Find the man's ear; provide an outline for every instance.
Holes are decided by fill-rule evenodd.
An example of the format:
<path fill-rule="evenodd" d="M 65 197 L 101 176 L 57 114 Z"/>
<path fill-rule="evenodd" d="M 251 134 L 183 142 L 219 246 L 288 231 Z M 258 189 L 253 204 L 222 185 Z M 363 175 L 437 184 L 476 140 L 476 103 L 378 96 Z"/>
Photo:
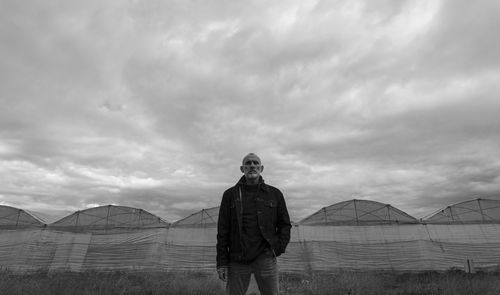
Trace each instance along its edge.
<path fill-rule="evenodd" d="M 264 169 L 264 166 L 262 164 L 260 172 L 262 173 Z"/>
<path fill-rule="evenodd" d="M 244 172 L 243 166 L 240 166 L 240 170 L 243 174 Z"/>

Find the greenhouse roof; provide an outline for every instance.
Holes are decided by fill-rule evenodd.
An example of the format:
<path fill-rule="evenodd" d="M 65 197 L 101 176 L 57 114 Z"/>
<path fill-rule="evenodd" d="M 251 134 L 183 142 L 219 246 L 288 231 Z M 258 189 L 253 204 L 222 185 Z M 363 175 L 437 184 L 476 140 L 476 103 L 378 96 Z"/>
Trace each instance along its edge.
<path fill-rule="evenodd" d="M 219 211 L 219 207 L 214 207 L 210 208 L 201 210 L 173 223 L 171 227 L 215 227 L 217 224 Z"/>
<path fill-rule="evenodd" d="M 437 211 L 422 220 L 423 222 L 436 224 L 441 223 L 500 223 L 500 200 L 486 199 L 477 198 L 477 199 L 468 200 L 451 205 Z"/>
<path fill-rule="evenodd" d="M 129 228 L 142 228 L 165 227 L 170 225 L 159 217 L 148 212 L 142 209 L 123 206 L 107 205 L 105 206 L 96 207 L 74 212 L 74 213 L 59 220 L 49 225 L 50 227 L 77 228 L 86 229 L 84 228 L 95 229 Z"/>
<path fill-rule="evenodd" d="M 343 201 L 321 209 L 298 223 L 301 225 L 359 225 L 382 224 L 389 224 L 396 223 L 400 224 L 411 223 L 409 224 L 418 223 L 418 220 L 403 211 L 393 207 L 390 205 L 374 201 L 353 199 L 354 200 Z"/>
<path fill-rule="evenodd" d="M 46 224 L 40 219 L 26 211 L 22 209 L 4 205 L 0 205 L 0 227 L 5 228 L 30 227 L 42 227 Z"/>

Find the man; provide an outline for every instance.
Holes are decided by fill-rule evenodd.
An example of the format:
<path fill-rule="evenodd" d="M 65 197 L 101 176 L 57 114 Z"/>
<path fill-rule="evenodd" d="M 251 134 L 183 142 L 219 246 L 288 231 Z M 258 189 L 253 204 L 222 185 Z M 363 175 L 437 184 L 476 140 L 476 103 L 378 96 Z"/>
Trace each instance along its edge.
<path fill-rule="evenodd" d="M 278 295 L 279 291 L 278 271 L 276 257 L 284 253 L 290 238 L 290 232 L 291 226 L 288 213 L 283 195 L 280 190 L 272 186 L 265 184 L 261 176 L 264 168 L 259 157 L 252 152 L 244 157 L 240 169 L 243 175 L 237 184 L 224 192 L 219 211 L 217 239 L 217 271 L 220 279 L 227 282 L 226 293 L 232 295 L 246 294 L 252 272 L 262 295 Z"/>

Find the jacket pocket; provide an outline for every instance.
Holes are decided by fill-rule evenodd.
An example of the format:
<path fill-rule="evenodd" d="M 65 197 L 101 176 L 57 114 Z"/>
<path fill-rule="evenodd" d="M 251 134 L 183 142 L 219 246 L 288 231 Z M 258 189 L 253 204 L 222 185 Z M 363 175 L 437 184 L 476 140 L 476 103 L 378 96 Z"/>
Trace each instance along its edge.
<path fill-rule="evenodd" d="M 274 200 L 266 200 L 265 202 L 264 200 L 264 205 L 267 207 L 276 208 L 277 206 L 277 202 Z"/>

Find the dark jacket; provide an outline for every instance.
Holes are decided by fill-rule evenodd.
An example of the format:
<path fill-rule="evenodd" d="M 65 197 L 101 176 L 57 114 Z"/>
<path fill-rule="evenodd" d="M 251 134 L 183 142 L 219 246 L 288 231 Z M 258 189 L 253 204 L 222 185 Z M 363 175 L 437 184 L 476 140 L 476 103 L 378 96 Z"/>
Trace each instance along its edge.
<path fill-rule="evenodd" d="M 256 199 L 258 222 L 261 232 L 276 257 L 284 253 L 287 245 L 290 239 L 290 234 L 291 224 L 283 195 L 280 190 L 272 186 L 265 184 L 261 177 L 258 194 Z M 244 180 L 244 176 L 238 183 L 224 192 L 219 210 L 217 240 L 217 267 L 227 266 L 229 261 L 244 262 L 244 250 L 240 238 L 242 222 L 242 204 L 240 194 L 240 183 Z"/>

